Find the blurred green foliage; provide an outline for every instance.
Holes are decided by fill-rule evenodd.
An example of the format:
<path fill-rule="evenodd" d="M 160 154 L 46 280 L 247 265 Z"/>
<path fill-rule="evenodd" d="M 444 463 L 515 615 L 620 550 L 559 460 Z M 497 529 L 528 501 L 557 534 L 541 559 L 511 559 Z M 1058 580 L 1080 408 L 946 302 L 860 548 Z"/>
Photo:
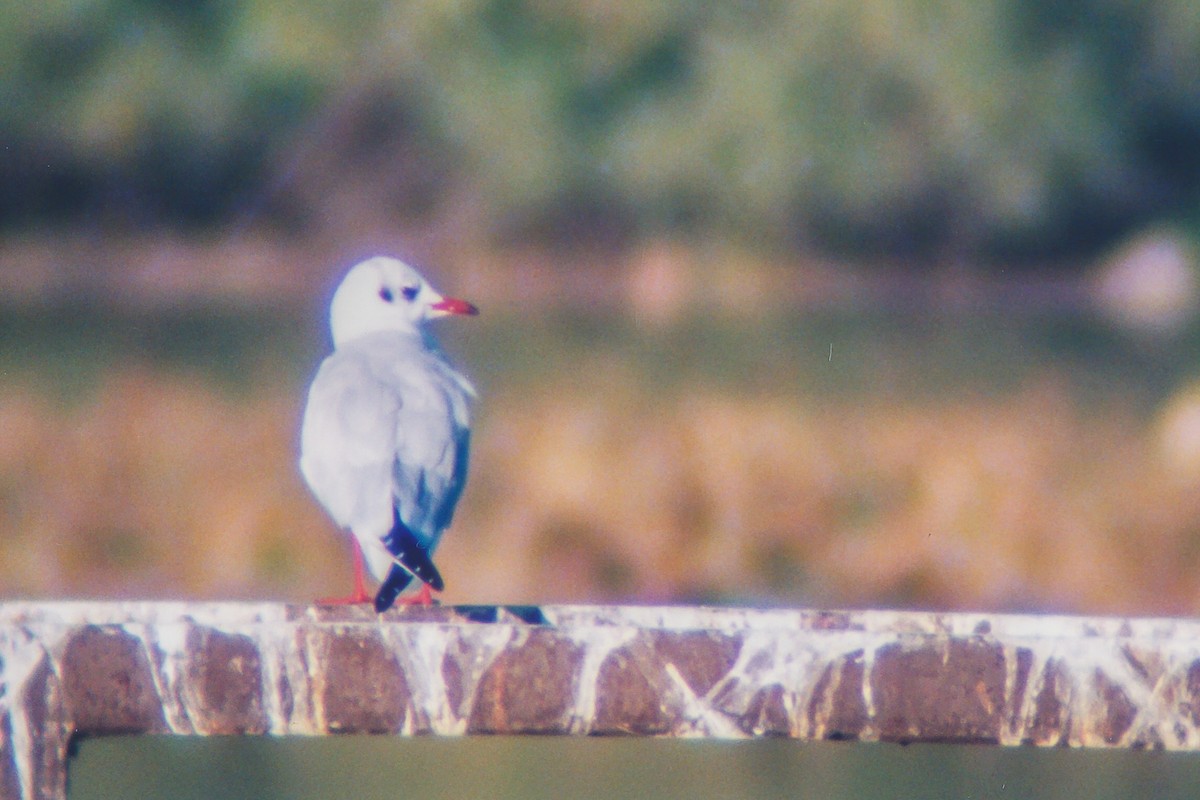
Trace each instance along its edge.
<path fill-rule="evenodd" d="M 234 220 L 259 206 L 294 221 L 321 209 L 288 207 L 288 185 L 313 165 L 312 152 L 334 148 L 333 172 L 349 174 L 357 154 L 379 147 L 399 164 L 414 154 L 429 173 L 419 191 L 436 195 L 469 187 L 493 236 L 575 240 L 581 236 L 701 235 L 836 252 L 1017 260 L 1083 255 L 1151 218 L 1200 218 L 1200 8 L 1188 0 L 1085 0 L 1068 7 L 1031 0 L 867 0 L 861 3 L 797 0 L 706 4 L 661 0 L 604 3 L 519 0 L 330 3 L 208 0 L 182 4 L 153 0 L 52 0 L 38 4 L 5 4 L 0 17 L 0 226 L 53 222 L 207 224 Z M 376 180 L 414 181 L 384 170 Z"/>

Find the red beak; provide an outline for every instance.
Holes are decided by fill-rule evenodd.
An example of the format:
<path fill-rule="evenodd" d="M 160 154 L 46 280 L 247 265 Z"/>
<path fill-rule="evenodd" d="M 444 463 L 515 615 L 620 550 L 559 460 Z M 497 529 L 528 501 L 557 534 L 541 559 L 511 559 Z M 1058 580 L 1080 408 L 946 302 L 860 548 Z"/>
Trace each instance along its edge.
<path fill-rule="evenodd" d="M 474 305 L 466 301 L 460 299 L 447 297 L 432 305 L 431 308 L 436 311 L 446 314 L 465 315 L 476 315 L 480 312 Z"/>

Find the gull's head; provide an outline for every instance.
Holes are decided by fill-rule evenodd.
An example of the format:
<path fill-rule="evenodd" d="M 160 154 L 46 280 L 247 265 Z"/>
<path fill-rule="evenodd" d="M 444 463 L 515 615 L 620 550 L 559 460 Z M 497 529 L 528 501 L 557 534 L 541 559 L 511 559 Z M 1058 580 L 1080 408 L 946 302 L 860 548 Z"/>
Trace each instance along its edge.
<path fill-rule="evenodd" d="M 444 297 L 431 287 L 421 274 L 400 260 L 381 256 L 364 261 L 352 267 L 335 292 L 331 306 L 330 321 L 335 347 L 364 335 L 384 331 L 418 334 L 423 323 L 434 318 L 451 314 L 472 315 L 479 313 L 473 305 L 463 300 Z"/>

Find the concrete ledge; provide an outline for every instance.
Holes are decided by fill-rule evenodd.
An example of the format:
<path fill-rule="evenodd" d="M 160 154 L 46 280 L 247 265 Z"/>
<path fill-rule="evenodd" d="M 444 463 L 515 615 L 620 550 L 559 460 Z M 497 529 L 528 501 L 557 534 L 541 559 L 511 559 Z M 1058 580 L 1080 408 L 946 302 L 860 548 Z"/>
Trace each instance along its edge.
<path fill-rule="evenodd" d="M 535 734 L 636 735 L 726 738 L 776 736 L 809 739 L 1145 748 L 1200 750 L 1200 621 L 870 611 L 847 612 L 669 607 L 451 607 L 399 609 L 378 617 L 365 607 L 325 608 L 256 603 L 0 603 L 0 797 L 63 798 L 68 745 L 72 736 L 124 733 L 321 735 L 335 732 L 411 735 Z"/>

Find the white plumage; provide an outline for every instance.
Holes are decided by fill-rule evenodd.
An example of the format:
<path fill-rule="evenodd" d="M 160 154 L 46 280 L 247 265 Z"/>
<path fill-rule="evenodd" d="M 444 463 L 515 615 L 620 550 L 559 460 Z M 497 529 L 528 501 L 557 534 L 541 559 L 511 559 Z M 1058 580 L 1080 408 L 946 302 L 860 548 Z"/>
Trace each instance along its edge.
<path fill-rule="evenodd" d="M 351 531 L 370 571 L 382 584 L 374 600 L 377 611 L 387 610 L 414 575 L 422 581 L 422 597 L 428 600 L 428 587 L 440 590 L 443 583 L 430 558 L 451 518 L 467 477 L 471 405 L 475 392 L 470 382 L 450 365 L 427 330 L 426 322 L 441 315 L 478 313 L 468 302 L 440 296 L 415 269 L 396 259 L 377 257 L 353 266 L 334 294 L 330 319 L 335 351 L 322 362 L 310 389 L 302 427 L 300 469 L 308 485 L 336 523 Z M 355 594 L 345 601 L 367 602 L 356 551 Z"/>

